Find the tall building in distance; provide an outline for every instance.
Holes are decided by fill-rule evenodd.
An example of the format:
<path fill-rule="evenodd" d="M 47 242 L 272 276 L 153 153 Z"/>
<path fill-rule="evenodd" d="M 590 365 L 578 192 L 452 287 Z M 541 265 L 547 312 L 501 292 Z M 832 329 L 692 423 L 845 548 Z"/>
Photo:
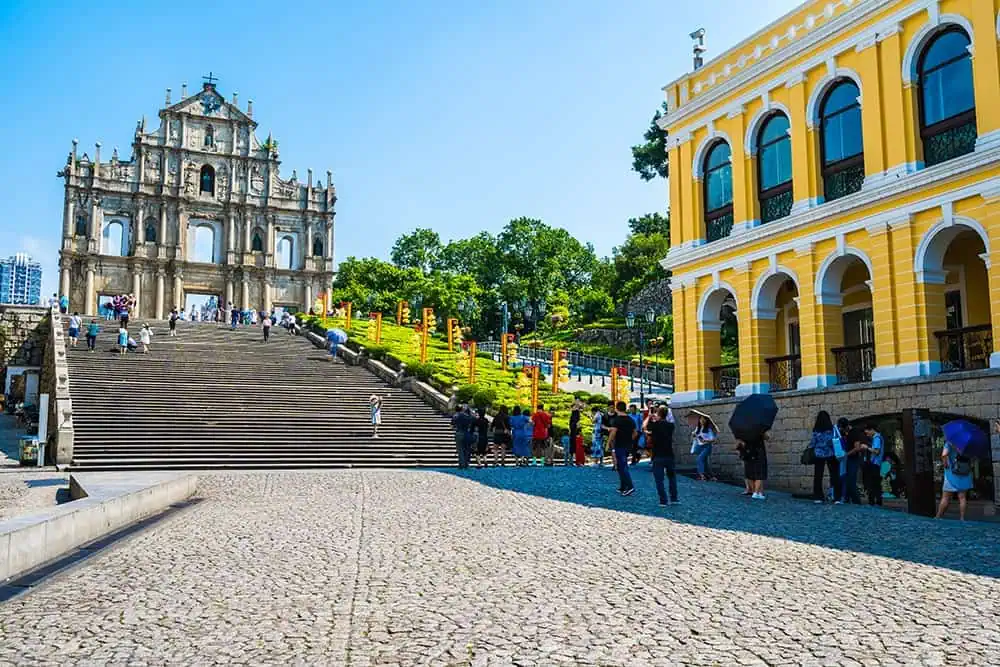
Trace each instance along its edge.
<path fill-rule="evenodd" d="M 301 182 L 294 170 L 289 178 L 279 176 L 278 142 L 269 135 L 264 142 L 258 140 L 251 99 L 240 109 L 236 92 L 228 101 L 217 90 L 215 77 L 209 76 L 202 87 L 191 95 L 183 85 L 179 101 L 172 101 L 169 88 L 159 116 L 159 127 L 150 133 L 141 119 L 133 136 L 131 156 L 122 160 L 116 149 L 102 162 L 100 142 L 92 156 L 77 154 L 77 141 L 60 173 L 65 189 L 63 228 L 60 255 L 60 293 L 69 295 L 71 309 L 95 315 L 99 307 L 119 294 L 134 294 L 138 317 L 163 318 L 174 307 L 189 309 L 214 298 L 218 303 L 261 309 L 309 310 L 318 295 L 328 290 L 333 279 L 335 190 L 329 170 L 324 183 L 314 181 L 311 169 Z"/>
<path fill-rule="evenodd" d="M 9 305 L 41 305 L 41 292 L 42 272 L 41 265 L 25 253 L 17 253 L 4 260 L 0 265 L 0 304 Z"/>

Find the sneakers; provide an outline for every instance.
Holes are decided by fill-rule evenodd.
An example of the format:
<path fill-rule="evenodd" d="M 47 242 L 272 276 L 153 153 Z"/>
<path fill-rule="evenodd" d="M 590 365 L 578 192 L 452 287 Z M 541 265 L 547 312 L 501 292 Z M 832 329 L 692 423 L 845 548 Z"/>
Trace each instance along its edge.
<path fill-rule="evenodd" d="M 832 504 L 836 505 L 840 505 L 844 504 L 841 500 L 837 500 Z"/>
<path fill-rule="evenodd" d="M 816 504 L 823 504 L 824 501 L 822 500 L 820 500 L 816 499 L 818 500 L 813 500 L 813 503 Z"/>
<path fill-rule="evenodd" d="M 670 505 L 670 503 L 668 502 L 661 502 L 658 504 L 662 507 L 666 507 Z"/>
<path fill-rule="evenodd" d="M 624 496 L 630 496 L 634 494 L 635 492 L 635 488 L 633 487 L 622 492 L 623 497 Z"/>
<path fill-rule="evenodd" d="M 765 494 L 759 493 L 753 493 L 751 497 L 752 499 L 759 500 L 765 500 L 766 498 Z"/>
<path fill-rule="evenodd" d="M 669 504 L 672 505 L 680 505 L 682 501 L 678 500 L 671 500 Z"/>

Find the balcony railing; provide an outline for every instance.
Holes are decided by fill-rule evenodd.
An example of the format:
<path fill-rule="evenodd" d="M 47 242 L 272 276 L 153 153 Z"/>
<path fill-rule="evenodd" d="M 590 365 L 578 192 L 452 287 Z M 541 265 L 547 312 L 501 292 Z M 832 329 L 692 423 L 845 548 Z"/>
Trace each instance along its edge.
<path fill-rule="evenodd" d="M 835 358 L 835 364 L 838 384 L 846 384 L 864 382 L 871 382 L 872 372 L 875 366 L 875 353 L 874 342 L 865 344 L 835 348 L 831 350 Z"/>
<path fill-rule="evenodd" d="M 938 340 L 942 367 L 942 372 L 950 372 L 988 368 L 990 357 L 993 352 L 992 326 L 988 324 L 934 332 Z"/>
<path fill-rule="evenodd" d="M 767 359 L 769 370 L 769 384 L 771 392 L 787 391 L 796 389 L 798 381 L 801 376 L 801 355 L 786 355 L 788 356 L 776 357 Z"/>
<path fill-rule="evenodd" d="M 736 388 L 739 383 L 739 363 L 710 367 L 713 377 L 713 387 L 715 397 L 730 397 L 735 395 Z"/>

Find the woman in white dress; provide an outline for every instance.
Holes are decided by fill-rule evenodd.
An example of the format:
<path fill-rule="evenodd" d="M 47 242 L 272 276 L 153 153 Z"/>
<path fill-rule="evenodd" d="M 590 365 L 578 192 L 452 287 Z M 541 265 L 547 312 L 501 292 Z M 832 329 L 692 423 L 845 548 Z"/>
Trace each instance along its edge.
<path fill-rule="evenodd" d="M 369 400 L 372 431 L 372 438 L 379 438 L 378 431 L 382 421 L 381 409 L 382 407 L 383 397 L 372 393 Z"/>

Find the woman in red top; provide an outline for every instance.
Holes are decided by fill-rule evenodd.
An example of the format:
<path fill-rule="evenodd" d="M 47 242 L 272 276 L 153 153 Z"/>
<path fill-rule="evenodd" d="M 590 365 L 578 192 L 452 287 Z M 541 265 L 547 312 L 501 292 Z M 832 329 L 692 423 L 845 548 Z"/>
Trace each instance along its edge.
<path fill-rule="evenodd" d="M 533 448 L 532 457 L 532 465 L 542 465 L 544 461 L 545 452 L 551 424 L 551 418 L 549 414 L 545 412 L 543 404 L 539 403 L 537 407 L 537 411 L 531 417 L 533 428 L 532 444 Z"/>

